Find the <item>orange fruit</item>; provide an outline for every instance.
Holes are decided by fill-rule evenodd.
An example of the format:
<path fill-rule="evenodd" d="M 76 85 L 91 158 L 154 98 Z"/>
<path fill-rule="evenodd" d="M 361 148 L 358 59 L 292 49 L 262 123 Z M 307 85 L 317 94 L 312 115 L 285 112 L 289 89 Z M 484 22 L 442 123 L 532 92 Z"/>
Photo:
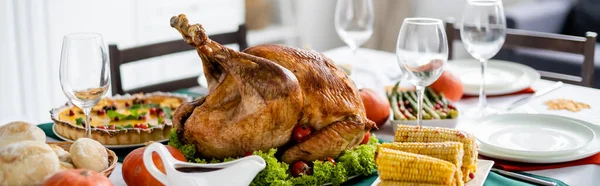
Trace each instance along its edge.
<path fill-rule="evenodd" d="M 464 93 L 464 88 L 462 83 L 460 79 L 455 76 L 451 73 L 447 71 L 443 71 L 440 77 L 432 84 L 429 87 L 433 89 L 435 92 L 444 94 L 446 98 L 454 102 L 459 101 L 462 97 Z"/>
<path fill-rule="evenodd" d="M 366 113 L 367 118 L 371 120 L 376 123 L 377 127 L 380 128 L 388 120 L 390 113 L 390 105 L 385 97 L 379 94 L 375 90 L 364 88 L 359 90 L 361 97 Z"/>

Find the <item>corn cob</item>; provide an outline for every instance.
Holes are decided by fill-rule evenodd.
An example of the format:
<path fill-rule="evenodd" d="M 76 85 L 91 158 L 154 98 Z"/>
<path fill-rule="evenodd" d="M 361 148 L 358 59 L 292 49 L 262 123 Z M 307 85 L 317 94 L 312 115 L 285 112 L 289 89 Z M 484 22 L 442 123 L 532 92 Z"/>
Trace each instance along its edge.
<path fill-rule="evenodd" d="M 379 145 L 380 147 L 403 151 L 406 152 L 424 155 L 436 158 L 447 161 L 453 164 L 458 168 L 462 168 L 462 163 L 464 151 L 463 148 L 463 144 L 459 142 L 435 142 L 429 143 L 413 142 L 399 143 L 401 142 L 388 143 L 384 143 Z M 458 171 L 456 177 L 462 182 L 463 176 L 462 171 Z"/>
<path fill-rule="evenodd" d="M 477 168 L 477 160 L 478 154 L 476 141 L 472 135 L 453 129 L 434 127 L 425 127 L 401 125 L 398 125 L 394 140 L 396 142 L 439 142 L 452 141 L 459 142 L 463 143 L 464 153 L 461 170 L 462 172 L 464 182 L 468 182 L 470 178 L 469 174 L 474 174 Z"/>
<path fill-rule="evenodd" d="M 378 148 L 375 160 L 378 167 L 378 172 L 381 180 L 388 181 L 413 182 L 420 183 L 426 183 L 450 185 L 457 185 L 457 181 L 455 177 L 457 171 L 459 171 L 452 163 L 432 157 L 385 148 Z"/>
<path fill-rule="evenodd" d="M 447 186 L 443 184 L 437 184 L 421 183 L 409 182 L 405 182 L 387 181 L 382 181 L 378 183 L 377 186 Z"/>

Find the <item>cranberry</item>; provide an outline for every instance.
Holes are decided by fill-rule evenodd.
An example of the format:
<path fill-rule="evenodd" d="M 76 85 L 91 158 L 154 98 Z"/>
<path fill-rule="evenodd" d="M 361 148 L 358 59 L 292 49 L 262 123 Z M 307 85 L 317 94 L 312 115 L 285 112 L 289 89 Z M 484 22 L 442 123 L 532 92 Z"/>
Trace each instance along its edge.
<path fill-rule="evenodd" d="M 448 105 L 449 110 L 450 109 L 455 110 L 455 107 L 452 105 Z"/>
<path fill-rule="evenodd" d="M 107 127 L 111 130 L 115 130 L 116 129 L 115 125 L 110 125 Z"/>
<path fill-rule="evenodd" d="M 134 128 L 139 128 L 141 126 L 138 124 L 134 124 Z"/>
<path fill-rule="evenodd" d="M 130 106 L 129 102 L 125 102 L 125 107 L 130 107 Z"/>
<path fill-rule="evenodd" d="M 106 129 L 106 127 L 102 125 L 103 126 L 99 126 L 96 128 L 102 129 Z"/>
<path fill-rule="evenodd" d="M 150 115 L 156 115 L 157 113 L 157 109 L 155 108 L 150 108 L 149 111 Z"/>
<path fill-rule="evenodd" d="M 144 129 L 148 129 L 148 126 L 145 124 L 140 124 L 140 126 L 139 124 L 140 128 Z"/>
<path fill-rule="evenodd" d="M 119 119 L 120 118 L 117 117 L 113 118 L 113 121 L 119 121 Z"/>
<path fill-rule="evenodd" d="M 68 116 L 69 114 L 69 116 L 73 116 L 76 114 L 72 111 L 74 110 L 69 110 Z"/>
<path fill-rule="evenodd" d="M 469 173 L 469 177 L 470 179 L 474 179 L 475 177 L 476 176 L 472 173 Z"/>
<path fill-rule="evenodd" d="M 106 114 L 106 110 L 102 109 L 100 110 L 98 110 L 97 113 L 98 116 L 102 116 L 102 115 Z"/>
<path fill-rule="evenodd" d="M 138 119 L 141 120 L 146 120 L 146 116 L 144 115 L 139 115 Z"/>
<path fill-rule="evenodd" d="M 244 157 L 253 155 L 253 153 L 251 152 L 246 152 L 244 156 Z"/>

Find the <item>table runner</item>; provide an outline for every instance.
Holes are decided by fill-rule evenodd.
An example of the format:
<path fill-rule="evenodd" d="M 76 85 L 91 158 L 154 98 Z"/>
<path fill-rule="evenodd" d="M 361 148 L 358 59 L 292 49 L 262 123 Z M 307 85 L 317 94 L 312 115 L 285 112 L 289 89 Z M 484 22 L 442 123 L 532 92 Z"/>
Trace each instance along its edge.
<path fill-rule="evenodd" d="M 500 175 L 493 172 L 490 172 L 483 186 L 503 186 L 507 185 L 516 186 L 531 186 L 531 184 L 510 178 L 505 177 Z M 354 179 L 346 181 L 343 185 L 364 186 L 370 186 L 377 179 L 378 175 L 375 171 L 375 174 L 368 176 L 360 176 Z M 63 141 L 62 139 L 58 138 L 52 129 L 53 123 L 45 123 L 37 125 L 45 132 L 46 136 L 50 137 L 59 141 Z M 126 148 L 122 149 L 112 149 L 118 157 L 118 161 L 122 163 L 123 159 L 133 150 L 137 148 Z M 558 184 L 558 186 L 566 186 L 568 185 L 558 180 L 542 176 L 521 172 L 515 172 L 521 174 L 522 174 L 541 179 L 554 182 Z M 175 91 L 173 92 L 184 94 L 186 94 L 195 98 L 203 95 L 198 93 L 189 91 L 185 89 Z"/>

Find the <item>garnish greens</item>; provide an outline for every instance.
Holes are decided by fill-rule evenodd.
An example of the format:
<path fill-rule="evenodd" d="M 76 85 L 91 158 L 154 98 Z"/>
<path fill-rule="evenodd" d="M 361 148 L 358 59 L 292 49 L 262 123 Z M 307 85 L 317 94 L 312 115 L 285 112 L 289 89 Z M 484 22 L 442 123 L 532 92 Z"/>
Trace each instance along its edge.
<path fill-rule="evenodd" d="M 76 120 L 76 125 L 83 125 L 84 123 L 83 118 L 76 118 L 75 122 Z"/>
<path fill-rule="evenodd" d="M 373 133 L 368 143 L 349 150 L 345 150 L 336 160 L 336 164 L 326 161 L 314 160 L 312 168 L 312 175 L 305 175 L 298 177 L 292 177 L 289 172 L 290 166 L 286 163 L 282 162 L 275 157 L 277 149 L 273 148 L 266 152 L 258 151 L 253 152 L 253 155 L 257 155 L 263 158 L 267 164 L 264 170 L 258 173 L 250 185 L 253 186 L 264 186 L 268 185 L 283 186 L 306 185 L 321 185 L 327 183 L 332 183 L 332 185 L 340 185 L 347 180 L 348 176 L 359 175 L 370 175 L 377 168 L 374 160 L 376 145 L 380 143 Z M 237 159 L 238 158 L 227 158 L 222 161 L 215 159 L 207 160 L 196 155 L 196 146 L 192 144 L 184 144 L 177 135 L 174 128 L 169 135 L 169 145 L 178 149 L 182 152 L 189 162 L 198 163 L 212 163 L 225 162 Z"/>
<path fill-rule="evenodd" d="M 111 119 L 118 118 L 120 119 L 118 120 L 136 120 L 138 119 L 140 115 L 146 115 L 146 112 L 144 112 L 138 113 L 140 112 L 136 109 L 130 109 L 130 114 L 128 115 L 123 114 L 119 113 L 114 110 L 109 110 L 108 109 L 107 114 Z"/>

